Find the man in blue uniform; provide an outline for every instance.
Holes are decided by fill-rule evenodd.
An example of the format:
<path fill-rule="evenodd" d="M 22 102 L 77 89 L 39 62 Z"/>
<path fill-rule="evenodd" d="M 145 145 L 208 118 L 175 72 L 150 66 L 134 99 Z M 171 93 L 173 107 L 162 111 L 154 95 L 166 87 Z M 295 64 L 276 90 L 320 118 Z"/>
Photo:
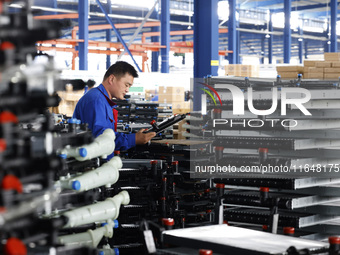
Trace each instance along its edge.
<path fill-rule="evenodd" d="M 79 101 L 76 106 L 73 117 L 81 120 L 82 123 L 87 123 L 93 134 L 96 137 L 103 133 L 105 129 L 110 128 L 114 130 L 116 135 L 115 144 L 115 150 L 126 150 L 139 144 L 144 144 L 157 134 L 153 132 L 149 133 L 143 133 L 144 129 L 139 130 L 137 133 L 131 134 L 127 134 L 116 132 L 118 111 L 114 107 L 115 103 L 110 99 L 114 98 L 122 100 L 129 91 L 129 89 L 132 85 L 135 77 L 138 77 L 137 72 L 133 66 L 123 61 L 118 61 L 109 68 L 106 72 L 103 79 L 102 84 L 88 91 Z M 108 160 L 113 157 L 113 153 L 107 157 Z"/>

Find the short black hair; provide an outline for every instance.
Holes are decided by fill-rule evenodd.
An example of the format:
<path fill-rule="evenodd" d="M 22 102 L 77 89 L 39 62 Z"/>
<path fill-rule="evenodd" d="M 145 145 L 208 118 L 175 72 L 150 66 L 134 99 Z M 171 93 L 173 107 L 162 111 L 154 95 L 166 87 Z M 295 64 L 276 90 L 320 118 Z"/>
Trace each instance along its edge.
<path fill-rule="evenodd" d="M 134 77 L 134 78 L 138 77 L 138 74 L 134 67 L 128 63 L 123 61 L 117 61 L 117 62 L 110 66 L 107 70 L 104 76 L 104 79 L 102 80 L 105 80 L 112 74 L 116 76 L 117 78 L 121 78 L 123 76 L 127 73 Z"/>

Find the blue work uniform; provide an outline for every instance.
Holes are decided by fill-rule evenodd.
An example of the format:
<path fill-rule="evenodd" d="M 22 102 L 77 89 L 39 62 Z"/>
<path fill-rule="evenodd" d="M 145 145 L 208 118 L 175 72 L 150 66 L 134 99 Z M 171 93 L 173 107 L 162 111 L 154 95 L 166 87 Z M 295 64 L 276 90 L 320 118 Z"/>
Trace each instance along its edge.
<path fill-rule="evenodd" d="M 110 128 L 116 131 L 117 120 L 114 116 L 115 107 L 115 103 L 110 99 L 108 94 L 106 90 L 101 83 L 99 86 L 92 89 L 87 92 L 79 101 L 76 106 L 73 114 L 73 118 L 80 119 L 82 123 L 87 123 L 92 131 L 92 134 L 96 137 L 103 133 L 104 129 Z M 115 132 L 116 137 L 115 142 L 115 150 L 127 150 L 136 145 L 135 140 L 135 134 L 127 134 Z M 114 156 L 114 152 L 108 156 L 108 160 Z"/>

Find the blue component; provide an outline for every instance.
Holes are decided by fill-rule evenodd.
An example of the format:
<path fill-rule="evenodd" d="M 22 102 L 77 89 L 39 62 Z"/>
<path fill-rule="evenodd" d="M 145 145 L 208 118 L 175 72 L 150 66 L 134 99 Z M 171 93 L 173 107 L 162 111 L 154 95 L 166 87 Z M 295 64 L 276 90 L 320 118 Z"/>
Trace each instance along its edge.
<path fill-rule="evenodd" d="M 119 227 L 119 223 L 118 220 L 114 219 L 116 220 L 113 220 L 114 225 L 113 228 L 118 228 Z"/>
<path fill-rule="evenodd" d="M 296 84 L 299 88 L 301 84 L 299 83 Z"/>
<path fill-rule="evenodd" d="M 203 79 L 206 79 L 207 77 L 208 76 L 203 76 Z"/>
<path fill-rule="evenodd" d="M 73 118 L 69 118 L 71 119 L 68 119 L 68 123 L 71 124 L 75 124 L 77 120 L 78 119 Z"/>
<path fill-rule="evenodd" d="M 277 78 L 281 78 L 281 75 L 277 75 Z"/>
<path fill-rule="evenodd" d="M 67 155 L 65 154 L 59 154 L 61 155 L 57 155 L 61 158 L 66 159 L 67 157 Z"/>
<path fill-rule="evenodd" d="M 77 181 L 73 181 L 72 184 L 72 189 L 75 190 L 80 190 L 81 186 L 81 183 L 80 182 L 76 180 Z"/>
<path fill-rule="evenodd" d="M 104 222 L 103 224 L 102 222 L 100 226 L 102 227 L 106 225 L 108 225 L 108 223 Z"/>
<path fill-rule="evenodd" d="M 211 78 L 213 76 L 211 74 L 206 76 L 207 78 Z"/>
<path fill-rule="evenodd" d="M 245 77 L 245 80 L 249 80 L 249 77 Z"/>
<path fill-rule="evenodd" d="M 298 78 L 301 78 L 302 76 L 302 74 L 298 74 Z"/>
<path fill-rule="evenodd" d="M 115 254 L 115 255 L 119 255 L 119 249 L 117 248 L 112 249 L 114 250 Z"/>
<path fill-rule="evenodd" d="M 82 157 L 86 157 L 87 156 L 87 152 L 86 148 L 80 148 L 79 151 L 79 155 Z"/>
<path fill-rule="evenodd" d="M 105 254 L 104 251 L 99 251 L 98 255 L 104 255 Z"/>
<path fill-rule="evenodd" d="M 76 124 L 81 124 L 81 120 L 76 119 Z"/>

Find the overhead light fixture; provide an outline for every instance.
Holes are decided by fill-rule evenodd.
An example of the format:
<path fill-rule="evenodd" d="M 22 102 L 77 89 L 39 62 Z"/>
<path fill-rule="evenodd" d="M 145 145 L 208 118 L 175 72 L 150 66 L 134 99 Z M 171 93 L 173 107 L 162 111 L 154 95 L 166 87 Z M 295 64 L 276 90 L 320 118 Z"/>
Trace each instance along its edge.
<path fill-rule="evenodd" d="M 327 41 L 327 44 L 331 44 L 331 42 L 329 41 Z"/>
<path fill-rule="evenodd" d="M 299 43 L 300 42 L 303 41 L 303 38 L 298 38 Z"/>
<path fill-rule="evenodd" d="M 190 24 L 187 28 L 187 29 L 191 29 L 192 28 Z"/>
<path fill-rule="evenodd" d="M 270 36 L 271 35 L 267 34 L 266 33 L 265 38 L 270 38 Z"/>

